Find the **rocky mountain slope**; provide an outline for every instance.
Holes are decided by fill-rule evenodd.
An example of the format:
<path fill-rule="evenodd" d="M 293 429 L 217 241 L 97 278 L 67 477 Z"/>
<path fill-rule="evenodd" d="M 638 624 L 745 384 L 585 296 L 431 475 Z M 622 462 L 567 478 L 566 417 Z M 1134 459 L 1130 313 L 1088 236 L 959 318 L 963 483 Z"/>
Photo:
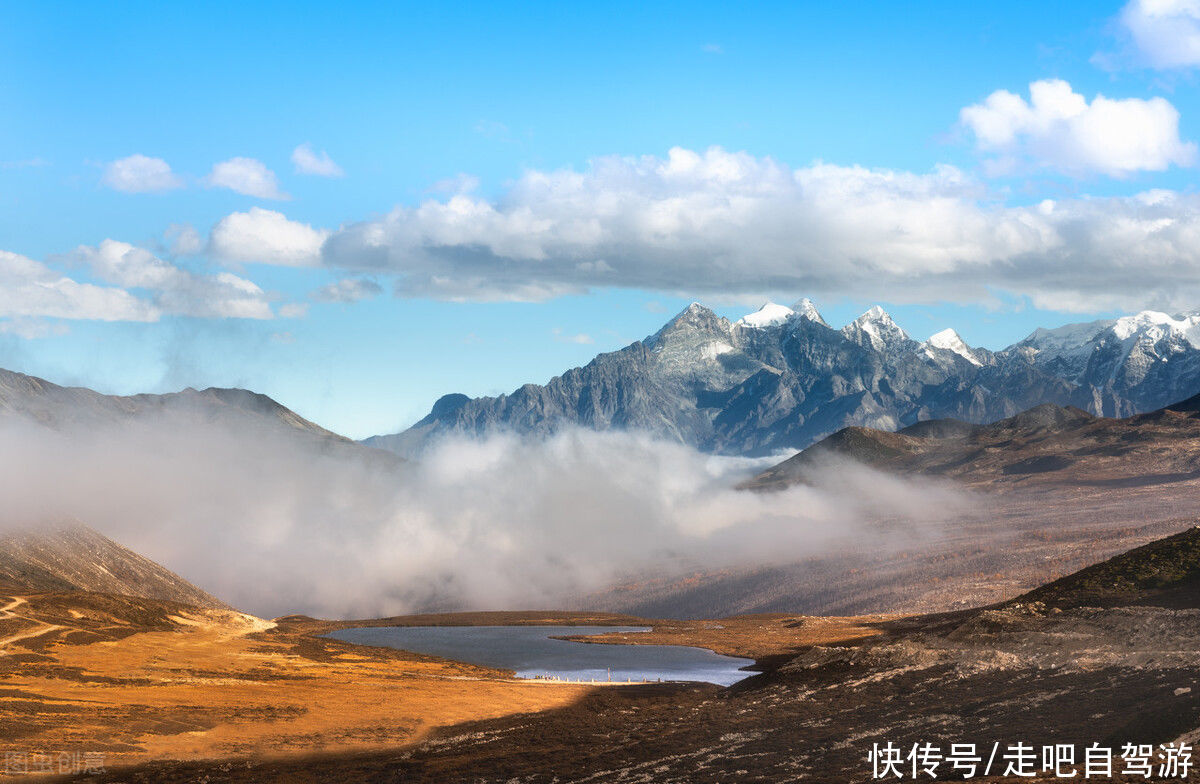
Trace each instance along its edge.
<path fill-rule="evenodd" d="M 541 435 L 571 424 L 596 429 L 641 429 L 718 454 L 760 455 L 803 447 L 850 424 L 891 431 L 927 419 L 950 418 L 980 424 L 1011 416 L 1042 403 L 1074 406 L 1097 415 L 1124 416 L 1156 409 L 1195 393 L 1200 381 L 1200 315 L 1175 316 L 1149 311 L 1124 318 L 1039 331 L 999 353 L 968 346 L 953 330 L 944 330 L 923 342 L 913 339 L 877 306 L 839 330 L 830 327 L 807 299 L 789 308 L 771 303 L 733 323 L 694 302 L 653 335 L 539 385 L 528 384 L 507 395 L 472 399 L 458 393 L 441 398 L 426 417 L 405 432 L 368 439 L 367 443 L 403 454 L 417 454 L 430 439 L 444 433 L 482 434 L 497 428 Z"/>
<path fill-rule="evenodd" d="M 762 473 L 744 486 L 754 489 L 774 489 L 804 480 L 806 473 L 840 459 L 848 459 L 877 468 L 901 473 L 950 478 L 975 487 L 1032 486 L 1048 485 L 1110 487 L 1164 484 L 1200 478 L 1200 396 L 1152 412 L 1119 419 L 1099 417 L 1077 408 L 1045 404 L 989 425 L 973 425 L 957 420 L 927 420 L 895 432 L 856 427 L 845 428 Z"/>
<path fill-rule="evenodd" d="M 1049 608 L 1066 609 L 1088 606 L 1110 607 L 1121 606 L 1153 606 L 1171 608 L 1200 608 L 1200 526 L 1195 526 L 1176 535 L 1155 541 L 1062 578 L 1019 597 L 1012 603 L 1025 604 L 1036 602 Z"/>
<path fill-rule="evenodd" d="M 0 584 L 4 590 L 30 593 L 82 591 L 153 599 L 206 608 L 228 609 L 227 605 L 169 570 L 81 524 L 73 523 L 0 535 Z"/>

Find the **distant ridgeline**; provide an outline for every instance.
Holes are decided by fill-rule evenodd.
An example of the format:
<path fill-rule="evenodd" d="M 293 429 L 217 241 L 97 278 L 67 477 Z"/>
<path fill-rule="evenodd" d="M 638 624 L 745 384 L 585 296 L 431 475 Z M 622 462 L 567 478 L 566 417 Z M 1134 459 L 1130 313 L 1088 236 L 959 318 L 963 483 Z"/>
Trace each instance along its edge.
<path fill-rule="evenodd" d="M 1072 406 L 1103 416 L 1124 416 L 1154 410 L 1196 394 L 1200 385 L 1200 314 L 1175 316 L 1149 311 L 1118 319 L 1037 331 L 999 353 L 970 347 L 951 329 L 920 342 L 912 339 L 878 306 L 839 330 L 831 328 L 807 299 L 790 308 L 771 303 L 733 323 L 698 304 L 691 304 L 656 333 L 620 350 L 605 354 L 542 385 L 527 384 L 511 394 L 472 399 L 460 394 L 444 396 L 429 415 L 405 432 L 366 439 L 366 443 L 405 455 L 419 453 L 431 439 L 446 433 L 484 434 L 497 428 L 545 435 L 570 424 L 600 430 L 643 430 L 714 453 L 756 456 L 803 447 L 850 424 L 892 431 L 923 420 L 951 418 L 979 424 L 995 421 L 1044 403 Z"/>

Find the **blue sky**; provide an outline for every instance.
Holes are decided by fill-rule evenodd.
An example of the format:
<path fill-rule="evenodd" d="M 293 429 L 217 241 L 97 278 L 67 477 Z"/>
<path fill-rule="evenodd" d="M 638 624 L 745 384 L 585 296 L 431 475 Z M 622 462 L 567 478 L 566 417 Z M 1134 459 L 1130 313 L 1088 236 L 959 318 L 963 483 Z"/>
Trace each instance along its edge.
<path fill-rule="evenodd" d="M 0 14 L 0 252 L 0 366 L 119 394 L 232 384 L 265 392 L 325 426 L 358 437 L 405 427 L 444 392 L 496 393 L 551 376 L 650 333 L 693 298 L 736 318 L 765 298 L 812 297 L 837 326 L 879 301 L 918 339 L 951 325 L 971 344 L 1000 349 L 1038 327 L 1116 315 L 1141 308 L 1200 309 L 1200 210 L 1193 187 L 1200 108 L 1188 34 L 1200 23 L 1182 3 L 1135 3 L 887 4 L 355 4 L 168 4 L 5 3 Z M 307 166 L 294 162 L 298 145 L 313 153 Z"/>

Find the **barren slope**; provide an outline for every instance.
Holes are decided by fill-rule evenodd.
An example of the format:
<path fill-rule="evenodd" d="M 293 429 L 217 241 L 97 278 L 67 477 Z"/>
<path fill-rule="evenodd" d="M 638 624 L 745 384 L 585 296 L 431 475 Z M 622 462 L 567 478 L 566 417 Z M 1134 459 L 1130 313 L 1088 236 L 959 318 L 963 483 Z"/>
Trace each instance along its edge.
<path fill-rule="evenodd" d="M 27 593 L 40 592 L 85 591 L 163 600 L 200 607 L 229 609 L 227 605 L 164 567 L 124 547 L 82 524 L 75 523 L 0 535 L 0 586 Z"/>

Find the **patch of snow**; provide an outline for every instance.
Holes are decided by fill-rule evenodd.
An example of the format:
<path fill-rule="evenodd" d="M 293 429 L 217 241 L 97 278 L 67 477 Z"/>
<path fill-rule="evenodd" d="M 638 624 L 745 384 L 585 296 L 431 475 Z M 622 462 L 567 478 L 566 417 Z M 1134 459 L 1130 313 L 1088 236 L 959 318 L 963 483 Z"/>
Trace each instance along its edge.
<path fill-rule="evenodd" d="M 761 329 L 782 324 L 797 313 L 793 309 L 771 302 L 767 302 L 758 310 L 739 319 L 737 323 L 742 326 Z"/>
<path fill-rule="evenodd" d="M 810 299 L 806 298 L 802 298 L 792 306 L 792 310 L 801 318 L 809 320 L 825 326 L 829 326 Z"/>
<path fill-rule="evenodd" d="M 704 345 L 701 352 L 704 359 L 714 360 L 717 356 L 735 351 L 734 347 L 728 343 L 718 342 L 714 342 Z"/>

